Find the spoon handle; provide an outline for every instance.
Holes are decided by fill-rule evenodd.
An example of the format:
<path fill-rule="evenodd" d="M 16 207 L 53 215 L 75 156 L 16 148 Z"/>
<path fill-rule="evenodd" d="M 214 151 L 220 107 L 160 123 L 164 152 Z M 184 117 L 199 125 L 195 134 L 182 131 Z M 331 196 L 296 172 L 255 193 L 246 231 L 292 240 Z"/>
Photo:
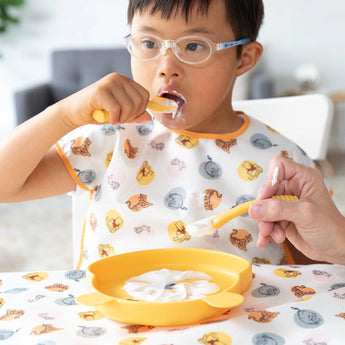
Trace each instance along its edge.
<path fill-rule="evenodd" d="M 159 98 L 153 98 L 148 101 L 147 108 L 154 111 L 162 112 L 170 110 L 175 109 L 177 108 L 177 104 L 173 105 L 167 105 L 163 102 L 167 103 L 167 101 L 172 102 L 172 101 L 162 97 L 157 97 Z M 109 113 L 105 110 L 97 109 L 92 112 L 92 116 L 97 122 L 102 123 L 107 122 L 109 118 Z"/>
<path fill-rule="evenodd" d="M 212 222 L 212 226 L 215 230 L 219 228 L 231 220 L 239 216 L 248 212 L 250 205 L 258 201 L 260 201 L 259 199 L 255 199 L 241 204 L 229 210 L 217 215 L 213 217 Z M 277 198 L 285 200 L 298 200 L 298 197 L 293 195 L 275 195 L 271 197 L 273 198 Z"/>

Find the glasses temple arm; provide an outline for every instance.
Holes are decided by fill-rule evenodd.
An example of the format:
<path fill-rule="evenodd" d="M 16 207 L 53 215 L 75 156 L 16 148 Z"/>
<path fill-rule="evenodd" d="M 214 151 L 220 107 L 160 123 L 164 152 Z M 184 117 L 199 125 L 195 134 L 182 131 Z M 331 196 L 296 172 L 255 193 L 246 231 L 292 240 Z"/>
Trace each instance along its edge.
<path fill-rule="evenodd" d="M 242 39 L 235 41 L 222 43 L 218 43 L 216 44 L 217 50 L 220 50 L 233 47 L 235 46 L 242 45 L 249 43 L 251 40 L 248 38 L 242 38 Z"/>

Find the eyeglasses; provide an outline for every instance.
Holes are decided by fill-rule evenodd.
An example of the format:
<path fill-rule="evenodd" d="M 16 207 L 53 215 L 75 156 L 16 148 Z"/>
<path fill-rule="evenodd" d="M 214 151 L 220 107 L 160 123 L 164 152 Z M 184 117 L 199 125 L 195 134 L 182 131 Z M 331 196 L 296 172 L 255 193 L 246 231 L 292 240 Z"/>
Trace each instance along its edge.
<path fill-rule="evenodd" d="M 246 44 L 250 42 L 250 38 L 245 38 L 235 41 L 220 43 L 215 43 L 205 37 L 195 36 L 187 36 L 179 38 L 176 40 L 164 40 L 157 36 L 143 33 L 144 34 L 127 35 L 124 40 L 124 44 L 132 56 L 143 61 L 147 61 L 155 59 L 161 55 L 165 55 L 168 48 L 171 48 L 178 59 L 189 64 L 196 64 L 204 62 L 210 58 L 214 51 L 218 51 L 240 45 Z"/>

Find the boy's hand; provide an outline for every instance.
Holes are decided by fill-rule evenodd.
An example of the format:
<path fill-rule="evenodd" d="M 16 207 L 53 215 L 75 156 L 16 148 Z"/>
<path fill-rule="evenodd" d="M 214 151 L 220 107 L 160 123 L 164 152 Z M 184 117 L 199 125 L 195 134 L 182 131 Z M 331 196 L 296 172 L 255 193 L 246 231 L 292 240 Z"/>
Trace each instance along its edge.
<path fill-rule="evenodd" d="M 148 91 L 128 77 L 116 73 L 112 73 L 87 87 L 57 103 L 60 108 L 61 113 L 66 124 L 73 128 L 88 124 L 93 124 L 98 123 L 92 116 L 92 112 L 99 109 L 107 111 L 109 117 L 106 123 L 114 124 L 130 122 L 142 123 L 151 121 L 151 116 L 146 111 L 146 107 L 150 96 Z"/>

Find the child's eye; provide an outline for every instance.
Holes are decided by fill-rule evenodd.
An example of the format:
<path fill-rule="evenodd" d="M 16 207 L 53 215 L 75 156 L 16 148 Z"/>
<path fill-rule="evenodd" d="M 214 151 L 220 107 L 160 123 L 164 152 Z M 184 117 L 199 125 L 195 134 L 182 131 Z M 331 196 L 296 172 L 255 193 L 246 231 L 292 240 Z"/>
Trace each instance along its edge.
<path fill-rule="evenodd" d="M 150 40 L 144 40 L 143 39 L 142 44 L 144 47 L 145 48 L 149 49 L 153 49 L 158 47 L 156 43 Z"/>
<path fill-rule="evenodd" d="M 205 48 L 205 45 L 201 44 L 202 43 L 191 42 L 186 45 L 186 50 L 193 51 L 191 52 L 196 52 L 201 50 Z"/>

